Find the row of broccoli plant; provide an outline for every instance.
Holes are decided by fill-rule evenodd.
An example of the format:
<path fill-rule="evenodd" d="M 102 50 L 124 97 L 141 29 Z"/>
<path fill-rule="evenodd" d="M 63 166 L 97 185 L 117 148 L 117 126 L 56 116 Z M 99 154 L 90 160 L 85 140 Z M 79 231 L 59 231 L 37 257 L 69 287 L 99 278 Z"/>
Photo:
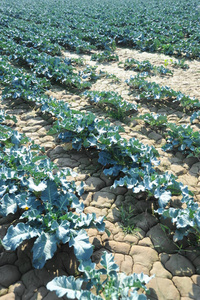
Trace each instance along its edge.
<path fill-rule="evenodd" d="M 16 122 L 16 118 L 7 116 L 1 109 L 0 114 L 0 160 L 1 164 L 0 173 L 0 194 L 1 198 L 0 203 L 1 215 L 4 216 L 18 212 L 20 216 L 15 225 L 10 225 L 5 236 L 1 242 L 5 249 L 13 251 L 26 240 L 35 239 L 32 249 L 33 254 L 32 263 L 35 268 L 40 269 L 45 265 L 46 261 L 52 258 L 57 249 L 57 245 L 68 243 L 69 247 L 73 247 L 75 255 L 79 263 L 79 270 L 83 276 L 77 279 L 72 276 L 68 277 L 64 276 L 55 278 L 46 285 L 49 290 L 55 290 L 58 296 L 61 297 L 66 294 L 71 299 L 117 299 L 121 298 L 138 300 L 147 299 L 145 295 L 139 295 L 137 291 L 142 289 L 147 292 L 146 285 L 152 277 L 142 274 L 133 274 L 127 277 L 124 273 L 118 274 L 119 267 L 114 263 L 113 255 L 105 252 L 101 259 L 102 269 L 97 270 L 95 264 L 91 260 L 91 256 L 93 252 L 93 247 L 90 243 L 85 229 L 94 227 L 100 231 L 104 231 L 105 227 L 102 216 L 98 219 L 94 213 L 85 215 L 83 212 L 83 204 L 79 202 L 79 197 L 83 191 L 83 184 L 77 187 L 74 181 L 70 182 L 66 180 L 66 176 L 71 175 L 73 177 L 74 173 L 68 169 L 60 171 L 43 153 L 43 149 L 28 138 L 5 125 L 5 119 L 11 119 Z M 92 287 L 96 287 L 96 296 L 91 291 Z M 102 280 L 100 275 L 106 275 L 106 279 Z M 83 283 L 87 284 L 86 288 L 82 289 Z"/>
<path fill-rule="evenodd" d="M 200 133 L 197 131 L 193 131 L 193 128 L 189 125 L 177 125 L 173 123 L 167 121 L 167 117 L 166 115 L 147 113 L 133 119 L 139 119 L 144 121 L 148 125 L 153 128 L 162 129 L 164 128 L 166 131 L 164 135 L 168 142 L 161 148 L 165 151 L 170 151 L 177 150 L 181 152 L 189 157 L 194 156 L 200 159 Z M 191 118 L 191 122 L 200 115 L 200 112 L 194 112 Z"/>
<path fill-rule="evenodd" d="M 41 52 L 45 52 L 52 55 L 61 55 L 61 49 L 67 49 L 72 51 L 76 51 L 80 53 L 90 53 L 92 49 L 96 49 L 96 47 L 87 42 L 82 40 L 73 34 L 73 30 L 69 26 L 65 25 L 65 28 L 58 28 L 50 25 L 45 22 L 45 26 L 42 24 L 37 24 L 34 22 L 28 22 L 24 20 L 20 19 L 20 20 L 10 16 L 4 16 L 4 19 L 2 18 L 0 26 L 0 30 L 3 35 L 13 39 L 19 44 L 24 45 L 28 47 L 33 47 Z"/>
<path fill-rule="evenodd" d="M 36 237 L 32 250 L 33 254 L 33 259 L 32 263 L 35 268 L 42 268 L 47 260 L 53 257 L 59 243 L 69 243 L 70 247 L 74 246 L 74 251 L 77 258 L 85 260 L 91 256 L 92 252 L 92 247 L 84 229 L 92 226 L 103 232 L 104 228 L 103 218 L 96 219 L 95 213 L 86 215 L 83 212 L 83 204 L 79 202 L 79 197 L 83 191 L 83 183 L 77 188 L 74 181 L 68 182 L 65 177 L 69 175 L 75 175 L 69 170 L 59 171 L 57 167 L 44 155 L 41 148 L 19 133 L 3 124 L 4 118 L 3 112 L 1 110 L 1 142 L 0 153 L 1 167 L 0 171 L 1 183 L 1 215 L 6 216 L 11 213 L 13 214 L 18 211 L 20 214 L 19 222 L 15 225 L 10 225 L 6 234 L 2 241 L 3 246 L 8 250 L 14 250 L 25 240 Z"/>
<path fill-rule="evenodd" d="M 169 69 L 163 66 L 164 65 L 159 66 L 155 66 L 151 64 L 149 60 L 139 61 L 133 58 L 129 58 L 125 60 L 124 67 L 125 70 L 131 70 L 139 72 L 145 72 L 146 74 L 147 75 L 152 76 L 150 75 L 155 75 L 159 74 L 163 76 L 166 75 L 173 75 L 173 72 Z M 120 61 L 119 65 L 123 64 Z"/>
<path fill-rule="evenodd" d="M 38 29 L 33 23 L 30 31 L 30 23 L 27 24 L 27 22 L 21 20 L 20 22 L 12 19 L 8 21 L 10 22 L 9 26 L 5 26 L 8 24 L 2 23 L 0 25 L 0 32 L 1 36 L 2 36 L 7 39 L 7 40 L 12 39 L 17 43 L 24 46 L 29 47 L 36 49 L 41 52 L 44 52 L 53 56 L 54 55 L 60 56 L 61 54 L 62 47 L 57 43 L 52 43 L 48 37 L 40 34 L 42 33 L 38 31 Z"/>
<path fill-rule="evenodd" d="M 170 59 L 171 60 L 165 59 L 164 61 L 164 65 L 166 66 L 170 65 L 174 68 L 180 68 L 184 70 L 190 69 L 189 68 L 189 66 L 186 62 L 185 64 L 185 59 L 180 59 L 176 60 Z"/>
<path fill-rule="evenodd" d="M 104 51 L 100 53 L 95 53 L 91 55 L 91 60 L 96 61 L 98 61 L 100 63 L 118 61 L 119 59 L 119 57 L 117 55 L 112 52 L 107 50 L 108 51 Z"/>
<path fill-rule="evenodd" d="M 3 57 L 0 63 L 0 72 L 3 71 L 4 75 L 2 78 L 4 85 L 7 83 L 9 84 L 9 94 L 6 88 L 6 93 L 8 96 L 14 92 L 15 97 L 21 97 L 26 98 L 26 95 L 30 93 L 30 90 L 34 90 L 35 96 L 40 95 L 40 89 L 42 89 L 50 87 L 50 82 L 44 78 L 43 79 L 37 78 L 33 75 L 27 74 L 26 75 L 17 68 L 13 68 L 6 60 L 6 57 Z M 122 97 L 116 93 L 112 92 L 90 92 L 88 91 L 83 94 L 88 97 L 91 102 L 95 102 L 99 106 L 104 108 L 110 116 L 118 119 L 123 120 L 125 116 L 137 111 L 137 106 L 126 101 L 124 101 Z M 83 73 L 88 74 L 93 74 L 95 77 L 95 68 L 88 68 L 86 67 L 81 74 L 83 78 L 84 77 Z M 33 82 L 38 84 L 36 90 Z M 20 85 L 19 80 L 24 84 Z M 15 74 L 15 79 L 13 79 L 14 77 Z M 7 73 L 6 77 L 5 73 Z"/>
<path fill-rule="evenodd" d="M 182 185 L 176 181 L 174 176 L 165 173 L 161 175 L 155 171 L 153 165 L 158 165 L 159 161 L 157 160 L 158 154 L 155 148 L 143 145 L 137 139 L 133 138 L 128 141 L 120 136 L 119 131 L 123 129 L 111 126 L 109 122 L 104 120 L 99 121 L 92 113 L 87 114 L 72 110 L 63 101 L 59 101 L 40 95 L 37 98 L 31 90 L 27 98 L 26 96 L 22 99 L 34 101 L 40 106 L 42 111 L 45 111 L 56 117 L 56 121 L 50 131 L 50 134 L 58 134 L 58 137 L 65 142 L 70 143 L 74 149 L 79 150 L 83 147 L 86 148 L 95 147 L 99 152 L 99 162 L 103 165 L 105 174 L 112 176 L 122 175 L 122 178 L 114 182 L 114 186 L 123 185 L 137 193 L 142 191 L 146 191 L 157 199 L 160 207 L 158 211 L 161 215 L 165 211 L 170 213 L 174 210 L 167 207 L 173 194 L 182 194 L 182 201 L 186 203 L 187 208 L 183 209 L 177 210 L 177 218 L 174 222 L 176 223 L 177 227 L 174 238 L 179 239 L 191 232 L 199 234 L 199 209 L 197 204 L 192 205 L 192 214 L 188 214 L 191 204 L 193 200 Z M 12 97 L 12 93 L 5 89 L 3 90 L 4 97 Z M 23 88 L 25 77 L 23 83 L 18 85 Z M 170 216 L 174 220 L 174 214 Z M 184 222 L 181 221 L 184 215 Z M 16 98 L 14 93 L 12 98 Z"/>
<path fill-rule="evenodd" d="M 95 68 L 87 68 L 80 74 L 75 73 L 75 68 L 71 65 L 69 60 L 63 61 L 58 57 L 53 57 L 45 53 L 41 53 L 37 50 L 18 45 L 11 40 L 9 41 L 2 41 L 0 44 L 0 51 L 4 54 L 8 55 L 10 61 L 16 62 L 22 65 L 28 66 L 34 73 L 41 77 L 45 77 L 51 81 L 51 83 L 56 83 L 60 84 L 66 88 L 71 89 L 85 90 L 91 86 L 90 80 L 98 79 L 98 76 L 95 72 Z"/>
<path fill-rule="evenodd" d="M 82 94 L 85 96 L 89 99 L 90 103 L 95 104 L 101 108 L 103 108 L 109 116 L 113 117 L 116 119 L 123 121 L 125 117 L 135 112 L 137 112 L 137 105 L 134 105 L 134 104 L 127 101 L 123 100 L 122 96 L 115 92 L 97 91 L 86 91 Z"/>
<path fill-rule="evenodd" d="M 165 100 L 169 100 L 172 102 L 179 102 L 183 108 L 188 109 L 186 110 L 193 109 L 198 109 L 200 106 L 200 101 L 196 98 L 184 95 L 183 93 L 174 91 L 174 90 L 167 86 L 161 86 L 160 88 L 160 85 L 154 82 L 148 82 L 148 81 L 144 79 L 145 74 L 141 73 L 140 75 L 133 77 L 132 77 L 128 80 L 126 82 L 130 88 L 132 93 L 137 93 L 137 99 L 140 100 L 155 100 L 153 101 L 160 100 L 158 101 Z"/>

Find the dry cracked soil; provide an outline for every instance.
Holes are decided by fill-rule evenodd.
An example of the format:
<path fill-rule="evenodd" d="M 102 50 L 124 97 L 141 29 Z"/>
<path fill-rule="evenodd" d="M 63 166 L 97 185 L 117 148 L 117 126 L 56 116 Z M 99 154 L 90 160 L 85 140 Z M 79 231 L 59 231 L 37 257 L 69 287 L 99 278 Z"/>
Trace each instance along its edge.
<path fill-rule="evenodd" d="M 136 195 L 124 187 L 112 189 L 113 179 L 103 175 L 102 165 L 98 164 L 96 150 L 82 150 L 78 152 L 70 149 L 70 145 L 59 143 L 54 137 L 47 134 L 52 124 L 52 120 L 45 119 L 41 113 L 20 100 L 14 103 L 7 100 L 1 101 L 1 106 L 8 114 L 16 116 L 18 121 L 15 129 L 31 138 L 36 143 L 45 147 L 46 153 L 61 169 L 68 167 L 78 173 L 74 179 L 78 185 L 83 180 L 85 184 L 85 190 L 81 198 L 85 205 L 85 213 L 95 212 L 97 216 L 104 216 L 106 227 L 110 232 L 110 237 L 105 233 L 100 233 L 94 229 L 89 229 L 88 234 L 94 246 L 93 260 L 98 264 L 103 251 L 112 252 L 121 271 L 127 274 L 143 272 L 148 275 L 156 275 L 148 284 L 150 291 L 148 298 L 152 300 L 187 300 L 191 299 L 200 300 L 200 248 L 182 243 L 174 243 L 168 232 L 168 228 L 174 230 L 169 222 L 159 220 L 153 211 L 155 202 Z M 32 267 L 31 260 L 31 243 L 24 243 L 15 251 L 5 251 L 0 245 L 0 300 L 54 300 L 59 299 L 54 292 L 49 292 L 46 288 L 47 282 L 57 275 L 71 275 L 76 273 L 77 263 L 73 255 L 66 244 L 59 248 L 53 258 L 47 262 L 43 269 L 37 270 Z M 141 121 L 134 120 L 134 115 L 126 118 L 125 124 L 110 118 L 111 123 L 123 126 L 126 131 L 121 135 L 128 139 L 132 137 L 137 138 L 145 144 L 152 145 L 159 151 L 161 164 L 158 168 L 162 171 L 167 171 L 176 175 L 179 181 L 187 185 L 194 194 L 195 200 L 200 203 L 200 162 L 194 157 L 186 158 L 178 151 L 172 154 L 162 151 L 161 147 L 165 142 L 163 132 L 147 126 Z M 74 58 L 82 57 L 86 65 L 97 66 L 97 71 L 101 70 L 110 74 L 116 75 L 121 81 L 117 82 L 111 78 L 102 77 L 93 84 L 91 90 L 117 92 L 127 101 L 136 102 L 125 81 L 138 73 L 130 70 L 124 70 L 117 62 L 103 63 L 91 61 L 89 55 L 79 55 L 64 51 L 63 56 Z M 188 61 L 189 70 L 175 69 L 169 66 L 174 71 L 174 76 L 152 76 L 149 80 L 168 86 L 187 95 L 198 98 L 200 93 L 200 61 Z M 178 124 L 189 124 L 189 116 L 174 103 L 170 105 L 158 104 L 145 102 L 140 104 L 138 114 L 153 112 L 167 115 L 168 121 Z M 72 94 L 58 86 L 54 86 L 48 93 L 56 98 L 66 101 L 75 109 L 85 111 L 92 111 L 99 118 L 108 118 L 104 111 L 90 104 L 87 99 L 79 95 Z M 140 60 L 149 60 L 152 64 L 159 66 L 172 58 L 161 54 L 144 53 L 134 50 L 117 48 L 115 52 L 122 63 L 128 58 L 134 58 Z M 9 225 L 17 216 L 0 217 L 0 239 L 4 236 Z M 198 131 L 200 127 L 199 120 L 192 125 L 194 131 Z"/>

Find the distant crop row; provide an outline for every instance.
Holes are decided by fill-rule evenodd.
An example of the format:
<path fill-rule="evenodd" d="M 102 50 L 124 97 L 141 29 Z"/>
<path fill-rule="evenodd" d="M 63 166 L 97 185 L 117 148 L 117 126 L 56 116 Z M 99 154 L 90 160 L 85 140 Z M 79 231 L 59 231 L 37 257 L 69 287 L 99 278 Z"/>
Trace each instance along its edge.
<path fill-rule="evenodd" d="M 58 54 L 60 51 L 60 46 L 70 50 L 74 50 L 80 52 L 88 52 L 94 49 L 110 50 L 115 48 L 116 45 L 134 48 L 144 51 L 157 52 L 162 52 L 166 54 L 180 56 L 185 56 L 189 58 L 200 58 L 200 16 L 199 3 L 195 0 L 170 1 L 159 0 L 145 1 L 116 0 L 111 2 L 107 0 L 84 1 L 76 0 L 72 2 L 59 0 L 57 1 L 16 1 L 10 0 L 8 1 L 2 1 L 0 10 L 1 14 L 0 23 L 0 30 L 3 30 L 6 35 L 13 38 L 20 43 L 24 43 L 28 46 L 39 47 L 45 51 Z"/>

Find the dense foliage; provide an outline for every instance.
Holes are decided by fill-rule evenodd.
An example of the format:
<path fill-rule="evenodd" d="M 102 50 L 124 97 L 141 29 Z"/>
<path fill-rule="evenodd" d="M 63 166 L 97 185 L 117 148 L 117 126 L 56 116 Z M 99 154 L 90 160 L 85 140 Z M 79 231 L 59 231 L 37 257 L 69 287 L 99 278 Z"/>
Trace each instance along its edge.
<path fill-rule="evenodd" d="M 116 45 L 132 47 L 144 51 L 156 52 L 156 51 L 171 55 L 184 56 L 194 58 L 199 58 L 200 26 L 199 17 L 200 19 L 199 4 L 197 0 L 165 1 L 135 1 L 127 0 L 123 1 L 117 0 L 111 2 L 107 0 L 84 1 L 76 0 L 72 2 L 68 1 L 59 0 L 55 2 L 46 0 L 38 1 L 10 1 L 1 0 L 1 18 L 0 31 L 22 44 L 39 49 L 46 52 L 56 54 L 60 53 L 61 47 L 71 50 L 75 50 L 79 52 L 89 52 L 93 49 L 114 50 Z"/>

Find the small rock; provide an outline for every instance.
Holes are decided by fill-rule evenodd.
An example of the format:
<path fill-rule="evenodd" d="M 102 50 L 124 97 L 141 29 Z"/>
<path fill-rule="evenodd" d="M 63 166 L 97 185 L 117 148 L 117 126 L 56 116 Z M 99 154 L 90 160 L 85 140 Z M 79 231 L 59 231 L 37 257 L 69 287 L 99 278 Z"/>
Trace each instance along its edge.
<path fill-rule="evenodd" d="M 89 237 L 89 241 L 94 247 L 94 249 L 100 249 L 102 245 L 102 243 L 103 237 L 102 240 L 100 235 L 96 235 L 98 236 Z"/>
<path fill-rule="evenodd" d="M 192 165 L 195 165 L 193 164 L 198 163 L 198 158 L 194 157 L 190 157 L 186 158 L 182 161 L 185 163 L 188 165 L 190 166 L 188 167 L 192 167 Z"/>
<path fill-rule="evenodd" d="M 131 248 L 129 255 L 131 255 L 133 258 L 134 264 L 139 264 L 144 266 L 150 270 L 152 267 L 154 263 L 154 262 L 158 261 L 158 254 L 155 250 L 150 248 L 151 247 L 146 247 L 137 245 L 133 245 Z"/>
<path fill-rule="evenodd" d="M 195 265 L 194 262 L 197 258 L 198 260 L 198 256 L 200 259 L 200 248 L 194 247 L 190 247 L 186 248 L 186 255 L 189 260 Z"/>
<path fill-rule="evenodd" d="M 144 212 L 140 214 L 135 217 L 131 218 L 131 223 L 136 224 L 134 225 L 140 228 L 146 232 L 152 227 L 157 224 L 157 219 L 153 216 L 150 214 L 146 212 Z"/>
<path fill-rule="evenodd" d="M 186 169 L 179 165 L 173 164 L 170 166 L 170 168 L 175 175 L 177 176 L 182 175 L 187 173 Z"/>
<path fill-rule="evenodd" d="M 154 275 L 154 273 L 156 277 L 159 277 L 171 279 L 172 278 L 172 274 L 166 270 L 163 266 L 161 262 L 157 261 L 153 264 L 153 267 L 150 272 L 151 275 Z"/>
<path fill-rule="evenodd" d="M 97 264 L 99 263 L 104 252 L 111 253 L 108 251 L 106 250 L 108 249 L 102 248 L 98 250 L 94 252 L 93 251 L 92 257 L 92 261 Z"/>
<path fill-rule="evenodd" d="M 152 132 L 148 135 L 149 138 L 154 140 L 157 141 L 161 139 L 162 139 L 162 135 L 158 134 L 154 131 Z"/>
<path fill-rule="evenodd" d="M 15 252 L 10 252 L 7 251 L 0 253 L 0 266 L 2 266 L 6 264 L 8 264 L 13 265 L 16 260 L 17 260 L 17 256 Z"/>
<path fill-rule="evenodd" d="M 143 273 L 149 276 L 150 275 L 149 273 L 149 269 L 143 265 L 136 263 L 134 263 L 133 266 L 132 273 L 136 273 L 138 274 Z"/>
<path fill-rule="evenodd" d="M 35 270 L 31 270 L 26 273 L 22 275 L 21 279 L 26 288 L 29 291 L 36 289 L 40 286 L 44 284 L 38 280 L 40 279 L 36 276 Z"/>
<path fill-rule="evenodd" d="M 107 220 L 113 223 L 118 222 L 121 220 L 121 214 L 118 208 L 117 207 L 113 207 L 112 205 L 111 209 L 106 217 Z"/>
<path fill-rule="evenodd" d="M 191 277 L 192 281 L 197 285 L 200 286 L 200 275 L 196 275 L 196 274 L 192 276 Z"/>
<path fill-rule="evenodd" d="M 149 290 L 150 290 L 150 295 L 151 299 L 168 300 L 180 300 L 180 295 L 178 289 L 176 288 L 171 280 L 167 278 L 158 277 L 154 277 L 156 278 L 151 279 L 149 283 L 146 285 Z"/>
<path fill-rule="evenodd" d="M 172 280 L 179 291 L 182 298 L 183 297 L 189 297 L 192 299 L 198 300 L 200 295 L 200 288 L 198 285 L 194 284 L 190 277 L 182 277 L 174 276 Z"/>
<path fill-rule="evenodd" d="M 56 158 L 53 162 L 59 166 L 60 167 L 67 167 L 72 168 L 77 167 L 80 163 L 73 159 L 69 158 L 68 158 L 62 157 L 64 158 Z"/>
<path fill-rule="evenodd" d="M 125 233 L 122 231 L 118 232 L 118 233 L 114 235 L 114 240 L 118 242 L 120 242 L 124 241 Z"/>
<path fill-rule="evenodd" d="M 101 209 L 93 206 L 88 206 L 90 207 L 86 207 L 84 210 L 85 213 L 87 214 L 91 213 L 95 213 L 97 218 L 101 216 L 106 216 L 108 212 L 108 209 L 106 208 Z"/>
<path fill-rule="evenodd" d="M 86 180 L 85 184 L 86 182 L 86 186 L 84 188 L 85 191 L 97 191 L 101 189 L 105 186 L 105 182 L 99 178 L 95 177 L 90 177 Z"/>
<path fill-rule="evenodd" d="M 162 229 L 160 224 L 157 224 L 157 225 L 151 228 L 147 233 L 147 235 L 152 241 L 156 250 L 160 252 L 175 253 L 173 252 L 177 250 L 177 248 L 173 242 L 174 241 L 171 241 L 167 235 Z"/>
<path fill-rule="evenodd" d="M 78 267 L 78 262 L 76 257 L 72 248 L 71 248 L 67 251 L 69 252 L 63 252 L 59 253 L 58 258 L 62 260 L 62 263 L 65 269 L 63 270 L 65 271 L 70 275 L 77 276 L 78 272 L 79 274 Z M 46 281 L 45 284 L 43 285 L 46 285 Z"/>
<path fill-rule="evenodd" d="M 195 187 L 197 185 L 198 181 L 199 180 L 195 177 L 191 175 L 187 174 L 183 175 L 179 176 L 180 177 L 176 180 L 180 182 L 181 182 L 186 185 L 190 186 L 194 186 Z"/>
<path fill-rule="evenodd" d="M 132 273 L 133 264 L 133 260 L 131 256 L 127 255 L 124 256 L 124 262 L 123 260 L 120 267 L 120 271 L 123 272 L 128 275 Z"/>
<path fill-rule="evenodd" d="M 23 285 L 22 281 L 20 281 L 14 284 L 9 286 L 8 292 L 10 293 L 12 292 L 21 297 L 23 295 L 25 288 L 24 283 Z"/>
<path fill-rule="evenodd" d="M 38 290 L 34 291 L 34 296 L 29 299 L 31 300 L 40 300 L 44 299 L 44 298 L 47 294 L 48 293 L 47 289 L 43 286 L 42 285 L 39 289 L 38 287 Z"/>
<path fill-rule="evenodd" d="M 8 289 L 0 285 L 0 297 L 8 293 Z"/>
<path fill-rule="evenodd" d="M 103 244 L 105 248 L 112 252 L 115 252 L 123 254 L 128 254 L 131 246 L 129 244 L 122 242 L 111 241 L 107 241 Z"/>
<path fill-rule="evenodd" d="M 15 266 L 9 265 L 5 265 L 0 267 L 0 284 L 5 287 L 9 287 L 10 285 L 14 283 L 20 279 L 21 275 L 17 267 Z"/>
<path fill-rule="evenodd" d="M 138 245 L 142 246 L 149 247 L 153 248 L 153 245 L 151 239 L 148 237 L 146 237 L 144 238 L 138 242 Z"/>
<path fill-rule="evenodd" d="M 193 164 L 189 171 L 190 175 L 195 176 L 199 176 L 200 174 L 200 162 Z"/>
<path fill-rule="evenodd" d="M 53 142 L 44 142 L 46 143 L 42 143 L 39 145 L 45 149 L 45 151 L 46 151 L 54 147 L 55 143 Z"/>
<path fill-rule="evenodd" d="M 119 270 L 121 270 L 121 265 L 123 261 L 124 263 L 124 259 L 125 255 L 118 253 L 113 253 L 115 263 L 119 266 Z"/>
<path fill-rule="evenodd" d="M 62 300 L 63 298 L 58 297 L 55 292 L 50 292 L 42 299 L 45 300 Z M 66 297 L 65 299 L 67 299 Z"/>
<path fill-rule="evenodd" d="M 166 253 L 163 253 L 159 254 L 159 257 L 162 264 L 165 265 L 165 263 L 169 260 L 170 256 L 170 255 Z"/>
<path fill-rule="evenodd" d="M 166 263 L 165 265 L 166 269 L 170 271 L 171 272 L 173 276 L 190 276 L 194 274 L 195 272 L 195 268 L 189 260 L 183 256 L 179 254 L 172 254 L 170 258 Z"/>
<path fill-rule="evenodd" d="M 1 297 L 1 300 L 17 300 L 16 297 L 17 296 L 13 293 L 8 293 L 10 294 L 7 294 Z"/>
<path fill-rule="evenodd" d="M 102 172 L 101 171 L 100 178 L 101 179 L 105 182 L 106 186 L 111 186 L 113 183 L 113 179 L 108 176 L 107 176 Z"/>
<path fill-rule="evenodd" d="M 36 132 L 42 128 L 40 125 L 36 125 L 34 126 L 22 127 L 22 130 L 24 133 L 29 132 Z M 46 131 L 45 132 L 46 134 Z"/>
<path fill-rule="evenodd" d="M 114 203 L 116 196 L 115 194 L 109 192 L 105 192 L 99 191 L 100 192 L 96 192 L 93 197 L 93 202 L 92 200 L 91 205 L 94 205 L 95 207 L 104 208 L 110 208 L 113 203 Z"/>

